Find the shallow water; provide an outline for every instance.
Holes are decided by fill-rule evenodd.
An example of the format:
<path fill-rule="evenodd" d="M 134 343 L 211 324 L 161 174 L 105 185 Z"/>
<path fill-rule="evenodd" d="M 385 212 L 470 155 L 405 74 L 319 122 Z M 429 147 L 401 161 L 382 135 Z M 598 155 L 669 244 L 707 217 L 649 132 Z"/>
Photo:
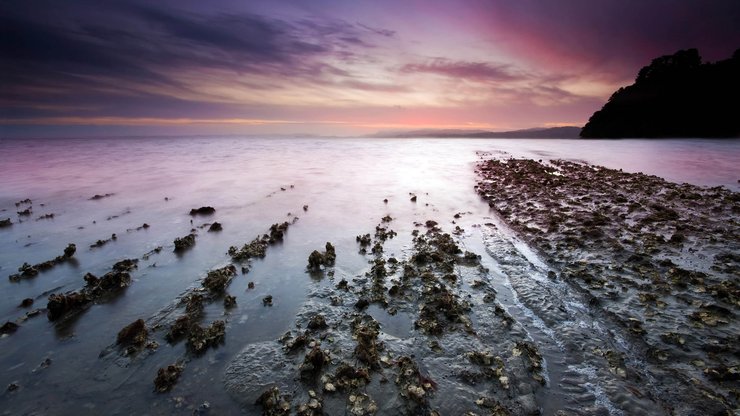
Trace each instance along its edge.
<path fill-rule="evenodd" d="M 81 289 L 85 272 L 102 275 L 118 260 L 139 257 L 161 245 L 162 252 L 140 261 L 130 288 L 113 300 L 96 305 L 63 326 L 53 324 L 42 315 L 26 320 L 15 334 L 0 339 L 2 387 L 17 381 L 20 389 L 0 394 L 0 406 L 7 413 L 84 414 L 175 413 L 207 403 L 215 413 L 237 410 L 241 405 L 226 392 L 221 381 L 228 364 L 246 347 L 276 340 L 293 327 L 310 295 L 328 284 L 326 278 L 314 277 L 305 272 L 307 255 L 330 240 L 337 248 L 336 279 L 357 277 L 368 271 L 368 258 L 359 254 L 355 236 L 372 232 L 383 216 L 391 214 L 398 237 L 386 242 L 385 255 L 405 258 L 415 223 L 434 219 L 449 233 L 453 214 L 465 213 L 457 224 L 466 230 L 460 242 L 483 257 L 501 302 L 543 352 L 548 364 L 549 385 L 538 394 L 538 404 L 547 415 L 561 409 L 621 414 L 645 410 L 639 401 L 612 403 L 604 392 L 613 382 L 596 369 L 574 364 L 554 331 L 563 329 L 547 306 L 531 307 L 543 287 L 527 280 L 524 269 L 546 274 L 544 263 L 502 226 L 491 228 L 496 219 L 474 191 L 477 151 L 540 159 L 567 158 L 660 176 L 672 181 L 740 190 L 740 140 L 631 140 L 609 141 L 560 140 L 330 139 L 256 139 L 193 137 L 74 140 L 0 140 L 0 219 L 11 218 L 13 226 L 0 229 L 0 277 L 14 273 L 23 262 L 34 264 L 59 256 L 68 242 L 77 244 L 75 260 L 16 283 L 0 278 L 0 319 L 14 321 L 28 310 L 17 306 L 25 298 L 36 299 L 32 308 L 45 308 L 48 294 Z M 270 248 L 264 260 L 254 261 L 248 274 L 236 277 L 228 289 L 239 304 L 224 317 L 221 308 L 207 308 L 207 320 L 227 319 L 225 344 L 192 361 L 171 393 L 160 395 L 151 392 L 156 370 L 183 355 L 184 342 L 172 346 L 162 342 L 156 353 L 126 363 L 97 356 L 114 342 L 119 329 L 137 319 L 157 317 L 210 270 L 228 264 L 227 247 L 247 243 L 273 224 L 296 217 L 301 217 L 289 230 L 283 243 Z M 580 299 L 559 287 L 546 287 L 575 321 L 568 329 L 580 338 L 599 333 L 598 322 L 586 320 L 578 309 Z M 413 331 L 412 318 L 371 307 L 368 312 L 383 325 L 385 334 L 402 339 Z M 198 229 L 195 248 L 180 254 L 173 254 L 173 239 L 187 235 L 192 228 L 216 220 L 224 225 L 220 234 Z M 14 203 L 30 197 L 33 213 L 28 217 L 18 217 Z M 207 205 L 217 208 L 213 217 L 189 217 L 189 209 Z M 116 233 L 117 239 L 97 249 L 89 246 Z M 261 298 L 270 293 L 274 298 L 273 307 L 263 307 Z M 47 357 L 53 361 L 48 368 L 38 367 Z M 416 203 L 409 202 L 411 192 L 419 197 Z M 96 194 L 114 195 L 90 201 Z M 255 290 L 246 290 L 249 281 L 255 282 Z M 54 219 L 36 219 L 53 212 Z M 146 222 L 151 228 L 135 230 Z"/>

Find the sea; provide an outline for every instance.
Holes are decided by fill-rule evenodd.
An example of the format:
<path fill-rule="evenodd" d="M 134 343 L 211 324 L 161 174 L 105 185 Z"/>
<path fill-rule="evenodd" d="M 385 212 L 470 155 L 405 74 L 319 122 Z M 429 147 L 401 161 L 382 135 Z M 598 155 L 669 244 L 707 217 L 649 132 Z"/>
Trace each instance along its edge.
<path fill-rule="evenodd" d="M 384 247 L 387 256 L 408 257 L 414 229 L 427 220 L 436 220 L 447 233 L 457 225 L 465 230 L 460 243 L 484 256 L 491 256 L 479 226 L 499 220 L 475 191 L 475 163 L 487 158 L 565 159 L 658 176 L 670 181 L 740 191 L 740 140 L 680 139 L 630 140 L 370 138 L 193 136 L 42 139 L 0 139 L 0 220 L 10 219 L 13 225 L 0 228 L 0 322 L 21 322 L 17 332 L 0 337 L 0 414 L 252 414 L 257 408 L 247 407 L 224 388 L 225 371 L 239 353 L 252 344 L 275 342 L 296 325 L 296 318 L 312 290 L 363 275 L 370 269 L 369 257 L 358 252 L 357 236 L 373 232 L 384 216 L 393 217 L 390 227 L 399 234 Z M 161 394 L 152 391 L 157 369 L 187 357 L 183 342 L 171 345 L 159 338 L 159 349 L 136 358 L 122 357 L 114 351 L 117 331 L 139 318 L 151 322 L 177 305 L 183 293 L 197 285 L 209 270 L 230 264 L 228 247 L 240 247 L 284 220 L 291 223 L 283 242 L 270 247 L 265 258 L 252 261 L 246 274 L 238 275 L 227 288 L 238 304 L 227 312 L 218 304 L 206 307 L 206 320 L 223 319 L 228 324 L 223 344 L 187 361 L 182 377 L 170 393 Z M 47 320 L 44 309 L 49 295 L 81 289 L 85 273 L 102 276 L 118 261 L 130 258 L 140 259 L 131 284 L 121 295 L 98 303 L 63 324 Z M 591 394 L 571 398 L 554 368 L 538 404 L 546 415 L 567 408 L 589 407 L 602 414 L 630 414 L 629 409 L 620 408 L 595 388 Z M 536 342 L 549 342 L 540 318 L 521 305 L 505 274 L 490 272 L 501 302 Z M 7 278 L 25 263 L 35 264 L 58 257 L 70 242 L 78 247 L 73 259 L 17 283 Z M 333 276 L 318 277 L 306 272 L 308 254 L 323 249 L 327 241 L 336 246 L 337 258 Z M 391 316 L 381 310 L 371 309 L 384 331 L 401 340 L 414 334 L 413 316 Z M 195 247 L 175 254 L 174 239 L 196 233 Z M 508 229 L 509 236 L 534 264 L 546 264 Z M 212 216 L 190 216 L 191 208 L 215 207 Z M 220 232 L 207 232 L 207 225 L 217 220 L 223 226 Z M 555 368 L 562 357 L 550 357 L 545 360 Z M 34 300 L 29 308 L 18 306 L 26 297 Z M 40 314 L 21 319 L 32 309 L 41 309 Z M 272 306 L 264 306 L 263 297 L 272 296 Z M 459 213 L 465 214 L 453 225 L 449 220 Z M 30 216 L 17 214 L 28 207 Z"/>

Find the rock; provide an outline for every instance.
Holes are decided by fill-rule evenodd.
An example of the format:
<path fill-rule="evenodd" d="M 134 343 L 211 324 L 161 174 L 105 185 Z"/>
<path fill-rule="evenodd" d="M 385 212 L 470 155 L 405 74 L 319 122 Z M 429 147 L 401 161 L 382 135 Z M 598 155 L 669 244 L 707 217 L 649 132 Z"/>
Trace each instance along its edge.
<path fill-rule="evenodd" d="M 301 334 L 290 340 L 290 335 L 288 332 L 285 337 L 280 341 L 284 343 L 286 353 L 292 353 L 299 350 L 304 348 L 308 343 L 308 338 L 307 333 Z"/>
<path fill-rule="evenodd" d="M 32 298 L 27 298 L 23 299 L 19 306 L 19 307 L 23 307 L 25 308 L 29 307 L 33 305 L 34 301 Z"/>
<path fill-rule="evenodd" d="M 372 247 L 371 252 L 374 254 L 379 255 L 383 253 L 383 247 L 381 243 L 380 242 L 376 242 L 376 244 Z"/>
<path fill-rule="evenodd" d="M 107 193 L 102 195 L 98 194 L 96 194 L 92 197 L 88 199 L 90 200 L 98 200 L 106 198 L 115 195 L 112 193 Z"/>
<path fill-rule="evenodd" d="M 525 356 L 529 362 L 529 370 L 533 373 L 532 377 L 537 381 L 544 385 L 545 381 L 541 374 L 543 359 L 535 344 L 527 341 L 517 342 L 512 352 L 513 356 Z"/>
<path fill-rule="evenodd" d="M 375 231 L 375 237 L 378 242 L 384 242 L 388 239 L 395 237 L 398 234 L 394 231 L 386 228 L 379 225 L 377 225 Z"/>
<path fill-rule="evenodd" d="M 318 346 L 314 346 L 306 355 L 303 362 L 300 367 L 301 375 L 305 378 L 316 378 L 324 366 L 330 363 L 331 359 L 329 353 Z"/>
<path fill-rule="evenodd" d="M 312 270 L 320 270 L 322 264 L 323 266 L 324 262 L 324 256 L 317 250 L 315 250 L 309 255 L 308 260 L 308 268 Z"/>
<path fill-rule="evenodd" d="M 71 312 L 81 310 L 92 301 L 85 294 L 76 292 L 71 292 L 66 294 L 53 294 L 49 296 L 47 307 L 47 316 L 50 321 L 54 321 Z"/>
<path fill-rule="evenodd" d="M 371 399 L 367 394 L 363 393 L 356 394 L 351 394 L 348 398 L 349 403 L 348 406 L 349 415 L 365 416 L 374 415 L 378 411 L 378 407 L 374 400 Z"/>
<path fill-rule="evenodd" d="M 175 245 L 174 252 L 181 252 L 191 248 L 195 245 L 195 234 L 190 234 L 186 236 L 181 238 L 176 238 L 174 241 L 174 247 Z"/>
<path fill-rule="evenodd" d="M 185 305 L 185 310 L 187 315 L 194 318 L 200 317 L 203 311 L 204 307 L 203 300 L 204 300 L 204 296 L 198 293 L 189 293 L 183 301 Z"/>
<path fill-rule="evenodd" d="M 362 388 L 370 383 L 371 378 L 368 369 L 360 367 L 361 368 L 356 368 L 346 362 L 342 362 L 337 368 L 333 376 L 327 377 L 328 382 L 324 386 L 324 390 L 331 392 L 338 390 L 347 391 L 355 391 Z"/>
<path fill-rule="evenodd" d="M 199 325 L 195 324 L 190 327 L 188 338 L 188 347 L 194 354 L 201 354 L 209 347 L 214 347 L 223 341 L 225 333 L 225 322 L 221 320 L 216 320 L 208 328 L 203 328 Z"/>
<path fill-rule="evenodd" d="M 228 309 L 229 308 L 233 308 L 235 305 L 236 307 L 236 298 L 235 296 L 227 295 L 224 298 L 224 307 Z"/>
<path fill-rule="evenodd" d="M 236 274 L 236 267 L 233 265 L 227 265 L 227 266 L 214 270 L 208 272 L 206 278 L 202 281 L 202 286 L 212 293 L 219 293 L 223 292 L 232 279 Z"/>
<path fill-rule="evenodd" d="M 261 394 L 255 402 L 256 405 L 260 405 L 262 408 L 262 414 L 265 416 L 286 416 L 290 414 L 291 404 L 291 397 L 288 395 L 281 395 L 280 391 L 277 387 L 273 386 Z"/>
<path fill-rule="evenodd" d="M 405 356 L 400 358 L 397 362 L 399 368 L 397 377 L 395 382 L 399 387 L 402 396 L 419 405 L 426 407 L 428 401 L 428 397 L 436 387 L 436 383 L 421 373 L 416 363 L 409 357 Z"/>
<path fill-rule="evenodd" d="M 148 332 L 145 323 L 142 319 L 139 319 L 120 330 L 117 336 L 117 343 L 124 346 L 129 345 L 141 346 L 145 344 L 148 336 Z"/>
<path fill-rule="evenodd" d="M 360 244 L 361 247 L 366 247 L 370 245 L 371 243 L 371 236 L 369 233 L 364 235 L 359 235 L 356 237 L 356 241 Z"/>
<path fill-rule="evenodd" d="M 336 255 L 334 246 L 329 242 L 327 242 L 325 248 L 326 251 L 322 253 L 315 249 L 309 256 L 308 261 L 308 269 L 311 270 L 316 271 L 320 270 L 322 265 L 327 267 L 335 265 Z"/>
<path fill-rule="evenodd" d="M 179 364 L 173 364 L 159 369 L 156 377 L 154 381 L 155 388 L 155 392 L 162 393 L 170 391 L 177 382 L 183 370 L 183 365 L 178 363 Z"/>
<path fill-rule="evenodd" d="M 240 249 L 234 246 L 231 246 L 228 251 L 229 257 L 230 255 L 234 261 L 245 261 L 254 258 L 264 258 L 266 254 L 266 250 L 269 244 L 268 240 L 261 238 L 255 238 L 251 243 L 246 244 Z"/>
<path fill-rule="evenodd" d="M 366 364 L 371 368 L 379 369 L 379 356 L 377 339 L 379 335 L 379 323 L 371 318 L 369 322 L 356 324 L 353 335 L 357 340 L 357 344 L 354 353 L 355 357 L 360 361 Z"/>
<path fill-rule="evenodd" d="M 333 266 L 335 263 L 336 258 L 336 254 L 334 246 L 329 242 L 327 242 L 325 248 L 324 260 L 326 265 L 329 266 Z"/>
<path fill-rule="evenodd" d="M 165 339 L 170 343 L 175 343 L 188 333 L 191 326 L 191 322 L 192 320 L 190 315 L 184 315 L 177 318 L 175 322 L 170 328 L 168 332 L 165 336 Z"/>
<path fill-rule="evenodd" d="M 64 254 L 56 257 L 56 258 L 34 265 L 26 263 L 19 267 L 19 274 L 14 274 L 9 276 L 9 281 L 19 281 L 23 278 L 35 277 L 40 271 L 44 271 L 52 268 L 53 267 L 66 261 L 73 256 L 76 250 L 76 245 L 71 243 L 64 249 Z"/>
<path fill-rule="evenodd" d="M 10 281 L 18 281 L 22 278 L 34 277 L 34 276 L 38 275 L 39 271 L 36 267 L 24 262 L 23 265 L 18 268 L 18 271 L 22 273 L 9 276 Z"/>
<path fill-rule="evenodd" d="M 211 224 L 208 230 L 208 232 L 218 232 L 223 230 L 222 225 L 218 222 L 213 222 L 215 223 Z"/>
<path fill-rule="evenodd" d="M 272 295 L 268 295 L 264 297 L 262 301 L 264 306 L 272 306 L 272 303 L 273 299 Z"/>
<path fill-rule="evenodd" d="M 86 283 L 86 285 L 90 287 L 94 287 L 98 285 L 100 280 L 99 279 L 99 278 L 94 275 L 93 274 L 88 272 L 88 274 L 87 272 L 83 278 L 83 279 Z"/>
<path fill-rule="evenodd" d="M 10 218 L 8 218 L 0 220 L 0 228 L 3 228 L 11 226 L 13 224 Z"/>
<path fill-rule="evenodd" d="M 214 214 L 216 210 L 213 207 L 209 206 L 205 206 L 195 209 L 195 208 L 190 211 L 189 215 L 193 216 L 200 215 L 210 215 Z"/>
<path fill-rule="evenodd" d="M 6 323 L 1 326 L 0 329 L 0 334 L 11 334 L 15 332 L 16 332 L 19 327 L 16 323 L 8 321 L 6 321 Z"/>
<path fill-rule="evenodd" d="M 317 315 L 312 316 L 308 324 L 308 328 L 314 330 L 327 328 L 328 326 L 325 319 L 323 315 L 319 314 L 315 314 Z"/>
<path fill-rule="evenodd" d="M 279 224 L 277 223 L 270 226 L 268 240 L 269 244 L 274 244 L 283 240 L 285 233 L 291 224 L 287 222 L 284 222 Z"/>
<path fill-rule="evenodd" d="M 97 298 L 109 294 L 113 294 L 130 285 L 131 279 L 129 273 L 115 270 L 105 274 L 100 278 L 95 286 L 86 288 L 93 297 Z"/>
<path fill-rule="evenodd" d="M 126 259 L 118 262 L 113 265 L 112 268 L 115 271 L 124 272 L 128 272 L 133 270 L 138 267 L 138 259 Z"/>

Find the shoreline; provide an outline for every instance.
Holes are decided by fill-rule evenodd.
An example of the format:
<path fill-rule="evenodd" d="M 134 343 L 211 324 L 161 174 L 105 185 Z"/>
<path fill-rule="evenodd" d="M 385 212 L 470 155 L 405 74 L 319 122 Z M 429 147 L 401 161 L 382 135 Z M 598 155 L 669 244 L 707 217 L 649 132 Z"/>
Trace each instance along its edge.
<path fill-rule="evenodd" d="M 9 389 L 0 399 L 10 413 L 42 410 L 55 414 L 83 405 L 101 412 L 115 407 L 133 413 L 260 412 L 259 398 L 295 413 L 390 412 L 455 414 L 462 411 L 477 414 L 667 414 L 682 401 L 663 394 L 669 380 L 686 380 L 650 363 L 677 352 L 663 348 L 651 356 L 631 332 L 649 329 L 658 314 L 675 315 L 676 304 L 652 295 L 647 283 L 631 294 L 639 304 L 641 293 L 651 306 L 642 323 L 625 325 L 600 310 L 608 302 L 627 311 L 636 305 L 612 299 L 609 287 L 594 295 L 567 280 L 588 278 L 579 269 L 567 270 L 536 245 L 548 242 L 523 239 L 538 226 L 534 220 L 497 215 L 473 189 L 481 179 L 473 169 L 478 157 L 508 157 L 512 154 L 549 159 L 569 152 L 576 143 L 557 145 L 435 140 L 335 142 L 327 141 L 233 141 L 231 148 L 218 141 L 175 141 L 177 148 L 154 140 L 133 152 L 124 145 L 114 151 L 121 163 L 102 165 L 93 181 L 71 180 L 69 176 L 31 176 L 21 168 L 36 165 L 16 162 L 18 191 L 7 187 L 14 198 L 0 207 L 13 223 L 0 231 L 7 240 L 2 270 L 8 276 L 20 273 L 22 280 L 6 280 L 5 319 L 16 323 L 2 339 Z M 100 140 L 91 147 L 73 147 L 49 158 L 57 164 L 98 157 Z M 678 344 L 686 331 L 660 328 L 657 333 Z M 532 189 L 538 181 L 499 192 L 503 199 Z M 713 378 L 726 372 L 718 364 L 703 358 Z M 596 239 L 598 232 L 590 236 L 562 233 L 563 241 Z M 51 394 L 64 399 L 39 409 L 39 400 Z M 52 305 L 59 312 L 53 322 L 43 316 Z M 59 256 L 69 243 L 76 243 L 77 252 Z M 20 160 L 44 159 L 37 149 Z M 181 150 L 165 164 L 159 155 Z M 623 174 L 647 183 L 658 178 Z M 597 161 L 612 148 L 601 149 L 592 159 Z M 608 261 L 584 257 L 601 268 Z M 639 148 L 620 146 L 622 156 Z M 678 157 L 661 160 L 681 167 Z M 197 192 L 191 192 L 190 182 L 200 180 Z M 500 150 L 484 153 L 477 150 L 501 146 Z M 609 284 L 630 286 L 614 277 Z M 109 395 L 104 403 L 98 399 L 100 391 Z M 708 378 L 701 369 L 690 374 Z M 598 296 L 604 304 L 588 304 Z M 720 329 L 735 325 L 715 322 Z"/>
<path fill-rule="evenodd" d="M 531 159 L 485 160 L 478 164 L 479 182 L 476 190 L 502 218 L 545 257 L 555 271 L 549 278 L 566 284 L 584 295 L 593 314 L 613 323 L 618 332 L 637 352 L 637 358 L 645 364 L 656 399 L 665 409 L 681 413 L 701 411 L 712 414 L 737 408 L 738 374 L 737 349 L 740 327 L 734 316 L 740 301 L 740 226 L 737 220 L 740 215 L 740 195 L 720 187 L 706 188 L 684 184 L 673 184 L 658 177 L 557 160 L 542 164 Z"/>

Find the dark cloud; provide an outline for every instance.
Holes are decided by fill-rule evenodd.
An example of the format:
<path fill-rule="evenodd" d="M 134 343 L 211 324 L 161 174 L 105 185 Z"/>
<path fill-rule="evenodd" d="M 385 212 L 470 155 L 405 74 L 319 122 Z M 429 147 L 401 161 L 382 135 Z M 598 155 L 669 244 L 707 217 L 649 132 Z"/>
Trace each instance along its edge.
<path fill-rule="evenodd" d="M 333 19 L 288 21 L 250 13 L 197 13 L 173 7 L 163 9 L 153 3 L 123 2 L 94 2 L 82 1 L 76 4 L 46 1 L 0 3 L 0 48 L 2 79 L 0 94 L 3 106 L 3 115 L 18 113 L 13 107 L 37 108 L 36 114 L 47 111 L 37 109 L 61 107 L 58 103 L 70 101 L 65 94 L 81 97 L 92 97 L 90 101 L 120 100 L 129 103 L 131 96 L 151 99 L 152 91 L 188 93 L 188 87 L 175 80 L 182 72 L 201 73 L 205 70 L 227 71 L 236 74 L 257 74 L 315 82 L 329 76 L 350 76 L 346 71 L 328 63 L 333 57 L 341 61 L 357 59 L 358 50 L 373 47 L 371 36 L 381 36 L 360 26 Z"/>
<path fill-rule="evenodd" d="M 575 64 L 589 66 L 594 71 L 604 71 L 613 75 L 624 76 L 626 70 L 632 77 L 640 67 L 649 63 L 652 58 L 688 48 L 698 48 L 706 60 L 727 59 L 740 45 L 740 0 L 713 0 L 709 1 L 689 0 L 605 0 L 601 1 L 575 0 L 552 2 L 533 0 L 519 0 L 514 2 L 474 0 L 484 23 L 499 35 L 504 34 L 500 45 L 517 54 L 526 56 L 545 65 L 558 64 L 562 67 Z"/>
<path fill-rule="evenodd" d="M 396 31 L 385 29 L 376 28 L 371 26 L 366 25 L 358 22 L 357 26 L 367 30 L 373 33 L 386 37 L 393 37 L 396 35 Z"/>
<path fill-rule="evenodd" d="M 476 62 L 454 61 L 439 58 L 423 63 L 406 64 L 401 69 L 402 73 L 429 73 L 459 79 L 465 79 L 480 82 L 505 82 L 521 80 L 526 78 L 525 74 L 515 70 L 509 65 L 505 64 L 498 64 L 486 62 Z"/>

